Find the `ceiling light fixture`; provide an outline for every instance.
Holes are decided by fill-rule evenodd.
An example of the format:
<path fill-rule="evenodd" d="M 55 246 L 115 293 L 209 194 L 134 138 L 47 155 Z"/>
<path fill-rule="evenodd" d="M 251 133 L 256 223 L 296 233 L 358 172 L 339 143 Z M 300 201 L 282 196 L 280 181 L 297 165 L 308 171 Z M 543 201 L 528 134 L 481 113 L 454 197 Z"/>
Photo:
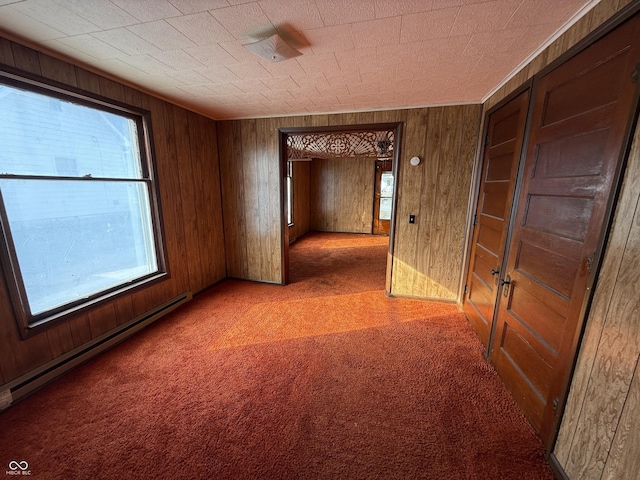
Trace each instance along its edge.
<path fill-rule="evenodd" d="M 260 41 L 244 45 L 243 46 L 252 52 L 271 62 L 278 62 L 298 56 L 302 55 L 301 52 L 292 47 L 281 38 L 277 33 Z"/>

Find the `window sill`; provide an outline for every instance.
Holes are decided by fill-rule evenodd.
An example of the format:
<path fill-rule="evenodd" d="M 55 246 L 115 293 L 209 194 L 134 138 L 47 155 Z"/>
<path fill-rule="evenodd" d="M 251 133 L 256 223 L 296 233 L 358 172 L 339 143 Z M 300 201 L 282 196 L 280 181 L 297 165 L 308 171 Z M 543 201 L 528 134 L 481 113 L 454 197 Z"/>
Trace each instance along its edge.
<path fill-rule="evenodd" d="M 79 304 L 71 305 L 63 310 L 53 313 L 42 318 L 35 319 L 26 326 L 20 329 L 21 338 L 24 340 L 47 330 L 55 326 L 87 313 L 109 302 L 111 302 L 140 290 L 144 289 L 170 278 L 169 274 L 165 272 L 161 272 L 150 276 L 133 284 L 122 286 L 112 291 L 84 301 Z"/>

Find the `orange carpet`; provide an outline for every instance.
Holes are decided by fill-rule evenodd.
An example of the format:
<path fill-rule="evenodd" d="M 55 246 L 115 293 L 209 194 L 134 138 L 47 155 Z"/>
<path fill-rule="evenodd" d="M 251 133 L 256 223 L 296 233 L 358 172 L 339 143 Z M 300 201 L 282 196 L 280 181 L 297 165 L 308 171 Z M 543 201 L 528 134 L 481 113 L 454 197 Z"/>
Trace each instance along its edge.
<path fill-rule="evenodd" d="M 227 280 L 130 339 L 0 414 L 0 462 L 27 461 L 33 478 L 50 479 L 182 478 L 216 479 L 554 479 L 544 460 L 543 447 L 482 354 L 482 347 L 465 319 L 454 305 L 385 297 L 386 237 L 312 233 L 292 244 L 290 263 L 292 283 L 286 287 Z"/>

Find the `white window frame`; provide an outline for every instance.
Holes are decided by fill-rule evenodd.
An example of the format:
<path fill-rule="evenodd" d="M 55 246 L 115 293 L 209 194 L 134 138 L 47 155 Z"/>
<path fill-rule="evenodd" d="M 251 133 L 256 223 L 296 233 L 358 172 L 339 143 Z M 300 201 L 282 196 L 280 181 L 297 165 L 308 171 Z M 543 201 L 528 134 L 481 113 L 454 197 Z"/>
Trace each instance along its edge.
<path fill-rule="evenodd" d="M 289 227 L 294 227 L 294 181 L 293 177 L 294 165 L 292 160 L 288 160 L 286 166 L 286 191 L 287 213 L 287 222 Z"/>

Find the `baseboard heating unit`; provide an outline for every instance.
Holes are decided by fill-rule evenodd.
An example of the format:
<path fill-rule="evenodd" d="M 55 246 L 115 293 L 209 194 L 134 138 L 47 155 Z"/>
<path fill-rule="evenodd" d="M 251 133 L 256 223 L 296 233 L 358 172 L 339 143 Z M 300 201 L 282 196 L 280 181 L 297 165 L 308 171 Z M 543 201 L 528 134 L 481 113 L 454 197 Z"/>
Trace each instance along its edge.
<path fill-rule="evenodd" d="M 8 406 L 42 387 L 71 369 L 87 361 L 128 338 L 134 334 L 172 311 L 193 298 L 191 292 L 186 292 L 156 307 L 111 331 L 95 338 L 88 343 L 70 351 L 59 357 L 23 375 L 0 387 L 0 411 L 8 407 Z"/>

